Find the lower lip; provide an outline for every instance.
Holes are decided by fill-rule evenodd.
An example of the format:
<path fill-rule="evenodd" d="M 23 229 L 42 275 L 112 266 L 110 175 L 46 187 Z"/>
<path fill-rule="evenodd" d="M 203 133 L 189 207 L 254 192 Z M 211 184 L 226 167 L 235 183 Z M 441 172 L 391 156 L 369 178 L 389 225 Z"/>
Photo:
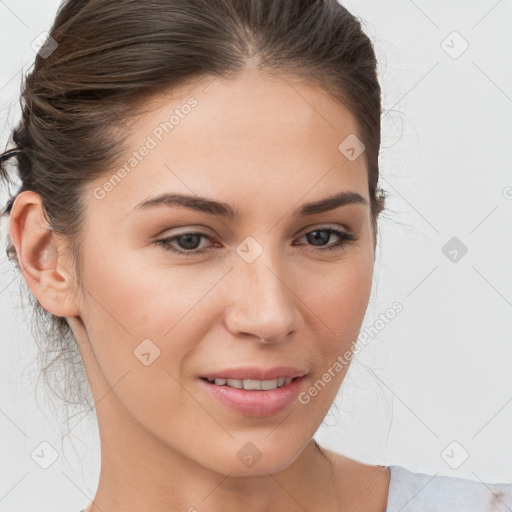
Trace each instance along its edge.
<path fill-rule="evenodd" d="M 225 385 L 221 386 L 213 384 L 201 378 L 200 382 L 211 395 L 225 405 L 247 416 L 258 417 L 265 417 L 273 415 L 285 409 L 294 402 L 299 392 L 304 376 L 295 379 L 287 385 L 271 390 L 249 390 L 233 388 Z"/>

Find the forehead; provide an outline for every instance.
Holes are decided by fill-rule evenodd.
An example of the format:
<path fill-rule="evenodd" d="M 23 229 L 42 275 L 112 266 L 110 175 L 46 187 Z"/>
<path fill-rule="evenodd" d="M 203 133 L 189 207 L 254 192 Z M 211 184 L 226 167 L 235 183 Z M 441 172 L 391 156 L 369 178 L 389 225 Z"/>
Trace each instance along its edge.
<path fill-rule="evenodd" d="M 109 195 L 116 198 L 117 207 L 126 214 L 145 196 L 166 190 L 207 195 L 232 202 L 233 195 L 252 199 L 259 192 L 269 201 L 283 202 L 283 192 L 295 201 L 311 191 L 307 198 L 311 200 L 345 190 L 354 190 L 364 195 L 367 184 L 365 155 L 350 162 L 338 147 L 347 137 L 359 135 L 356 119 L 347 108 L 328 91 L 288 75 L 277 76 L 251 70 L 235 78 L 204 78 L 154 96 L 144 105 L 143 111 L 131 124 L 126 157 L 94 185 L 103 183 L 120 168 L 125 167 L 124 178 Z"/>
<path fill-rule="evenodd" d="M 174 133 L 185 130 L 181 126 L 189 125 L 202 135 L 212 141 L 217 133 L 221 136 L 231 133 L 233 139 L 238 139 L 251 134 L 256 134 L 259 139 L 266 137 L 273 140 L 272 135 L 288 133 L 287 141 L 292 143 L 294 137 L 303 139 L 305 135 L 321 131 L 337 138 L 344 133 L 360 135 L 355 117 L 335 96 L 331 90 L 313 84 L 302 78 L 285 74 L 271 74 L 250 68 L 235 78 L 204 77 L 197 81 L 154 96 L 146 104 L 153 112 L 139 118 L 138 127 L 144 131 L 148 131 L 157 116 L 167 120 L 174 110 L 180 111 L 192 97 L 197 103 L 192 112 L 180 116 L 181 121 L 190 118 L 188 123 L 180 123 L 180 130 L 173 130 Z"/>

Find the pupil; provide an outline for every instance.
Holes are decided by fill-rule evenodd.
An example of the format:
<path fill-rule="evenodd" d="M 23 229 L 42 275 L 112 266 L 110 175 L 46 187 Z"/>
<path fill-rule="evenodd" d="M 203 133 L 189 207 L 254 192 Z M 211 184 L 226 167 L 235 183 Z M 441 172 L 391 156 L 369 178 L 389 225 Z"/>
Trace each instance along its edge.
<path fill-rule="evenodd" d="M 316 241 L 324 239 L 325 242 L 327 242 L 331 234 L 324 230 L 317 230 L 308 234 L 308 241 Z M 320 233 L 320 236 L 318 236 L 318 233 Z M 317 235 L 312 236 L 316 233 Z"/>
<path fill-rule="evenodd" d="M 196 249 L 200 240 L 200 239 L 199 235 L 195 234 L 188 234 L 184 235 L 180 235 L 178 239 L 178 241 L 180 241 L 180 245 L 182 245 L 182 248 L 189 250 Z M 183 245 L 180 240 L 184 239 L 186 241 Z M 192 243 L 190 243 L 191 241 L 192 239 Z M 193 242 L 195 241 L 196 243 Z"/>

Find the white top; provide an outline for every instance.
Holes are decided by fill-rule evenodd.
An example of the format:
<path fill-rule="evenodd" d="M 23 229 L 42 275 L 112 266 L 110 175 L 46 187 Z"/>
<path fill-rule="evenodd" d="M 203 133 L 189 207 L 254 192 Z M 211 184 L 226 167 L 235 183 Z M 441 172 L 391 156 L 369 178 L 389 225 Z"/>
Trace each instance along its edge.
<path fill-rule="evenodd" d="M 387 466 L 391 473 L 391 477 L 386 512 L 512 512 L 512 483 L 501 483 L 493 484 L 452 476 L 433 475 L 413 472 L 401 466 L 393 465 Z"/>

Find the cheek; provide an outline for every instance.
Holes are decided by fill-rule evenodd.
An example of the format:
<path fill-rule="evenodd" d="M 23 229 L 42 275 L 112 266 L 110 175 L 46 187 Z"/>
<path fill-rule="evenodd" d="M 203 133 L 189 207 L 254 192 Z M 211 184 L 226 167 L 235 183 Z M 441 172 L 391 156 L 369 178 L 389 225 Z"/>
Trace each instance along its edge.
<path fill-rule="evenodd" d="M 109 252 L 107 257 L 91 254 L 89 261 L 85 284 L 89 294 L 86 295 L 87 307 L 93 309 L 90 314 L 91 319 L 99 314 L 103 321 L 116 330 L 120 330 L 134 339 L 152 336 L 163 338 L 172 334 L 172 330 L 179 327 L 181 322 L 190 323 L 192 317 L 196 317 L 204 311 L 204 298 L 224 274 L 224 269 L 217 269 L 212 272 L 205 272 L 197 266 L 189 265 L 166 265 L 161 261 L 153 264 L 149 263 L 150 258 L 142 251 L 131 254 L 127 250 L 125 254 Z"/>
<path fill-rule="evenodd" d="M 191 408 L 190 401 L 180 384 L 182 363 L 202 337 L 201 326 L 197 321 L 198 316 L 205 317 L 205 309 L 201 299 L 213 285 L 207 280 L 203 282 L 193 278 L 191 270 L 184 267 L 175 268 L 144 264 L 140 259 L 118 256 L 108 252 L 109 258 L 96 258 L 89 252 L 89 266 L 84 273 L 84 282 L 87 292 L 83 318 L 95 357 L 105 379 L 125 408 L 143 423 L 172 425 L 175 420 L 172 413 L 186 404 Z M 201 413 L 197 407 L 193 413 Z"/>
<path fill-rule="evenodd" d="M 365 254 L 357 252 L 354 257 L 333 265 L 331 269 L 325 271 L 316 276 L 310 274 L 308 278 L 304 280 L 302 292 L 308 315 L 311 319 L 325 334 L 324 341 L 317 346 L 327 355 L 344 352 L 358 336 L 367 307 L 371 290 L 372 278 L 372 260 Z"/>
<path fill-rule="evenodd" d="M 298 400 L 301 413 L 306 423 L 309 417 L 318 419 L 318 425 L 328 412 L 350 367 L 353 352 L 365 314 L 371 290 L 372 276 L 372 260 L 362 253 L 359 258 L 355 257 L 340 263 L 336 268 L 324 273 L 320 279 L 313 279 L 311 275 L 304 282 L 304 293 L 306 308 L 310 324 L 317 326 L 314 333 L 317 340 L 315 346 L 315 371 Z"/>
<path fill-rule="evenodd" d="M 129 370 L 129 381 L 138 382 L 136 389 L 127 393 L 126 398 L 130 403 L 137 403 L 137 396 L 144 400 L 144 393 L 154 394 L 154 390 L 163 390 L 168 400 L 183 401 L 177 381 L 183 379 L 182 368 L 190 354 L 207 334 L 216 317 L 211 297 L 215 295 L 212 290 L 225 273 L 225 269 L 219 268 L 210 272 L 199 271 L 199 266 L 150 264 L 139 255 L 133 256 L 110 253 L 107 259 L 89 253 L 89 266 L 84 273 L 86 289 L 86 306 L 83 317 L 95 356 L 107 381 L 112 385 Z"/>

